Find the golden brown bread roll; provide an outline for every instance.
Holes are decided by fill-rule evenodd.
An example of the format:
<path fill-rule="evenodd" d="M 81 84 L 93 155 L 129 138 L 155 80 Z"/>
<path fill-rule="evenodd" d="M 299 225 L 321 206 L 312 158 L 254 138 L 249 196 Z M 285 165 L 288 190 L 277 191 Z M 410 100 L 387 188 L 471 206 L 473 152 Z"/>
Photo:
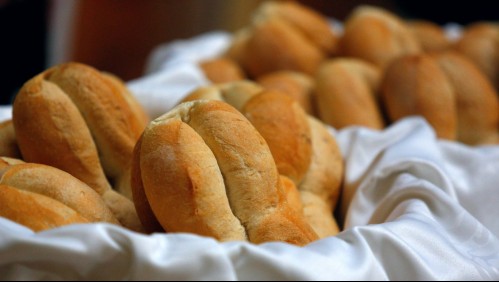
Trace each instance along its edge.
<path fill-rule="evenodd" d="M 287 95 L 296 100 L 309 115 L 314 115 L 315 111 L 313 106 L 315 86 L 315 83 L 312 77 L 303 73 L 291 71 L 277 71 L 279 72 L 270 73 L 256 79 L 256 82 L 266 89 L 278 91 Z"/>
<path fill-rule="evenodd" d="M 0 123 L 0 156 L 10 157 L 13 158 L 17 158 L 17 159 L 21 158 L 21 154 L 18 147 L 16 138 L 15 131 L 12 120 L 8 120 Z"/>
<path fill-rule="evenodd" d="M 496 144 L 499 140 L 497 131 L 499 124 L 499 106 L 498 95 L 491 83 L 483 73 L 468 59 L 462 55 L 454 51 L 446 51 L 446 52 L 434 54 L 434 57 L 450 82 L 456 99 L 458 122 L 458 141 L 471 145 Z"/>
<path fill-rule="evenodd" d="M 344 168 L 342 155 L 334 137 L 328 131 L 325 125 L 320 121 L 309 116 L 309 122 L 311 130 L 311 136 L 313 153 L 311 163 L 306 175 L 299 187 L 304 214 L 307 221 L 321 238 L 337 235 L 339 232 L 339 227 L 333 215 L 337 203 L 340 196 Z"/>
<path fill-rule="evenodd" d="M 336 50 L 338 40 L 338 36 L 334 33 L 329 24 L 327 18 L 316 11 L 295 1 L 269 1 L 262 4 L 257 10 L 254 16 L 256 21 L 272 18 L 277 18 L 281 19 L 296 29 L 316 46 L 325 54 L 328 55 L 333 54 Z"/>
<path fill-rule="evenodd" d="M 499 24 L 495 23 L 480 22 L 471 25 L 466 28 L 460 40 L 455 45 L 455 49 L 470 59 L 479 67 L 481 71 L 485 73 L 497 90 L 499 91 Z"/>
<path fill-rule="evenodd" d="M 401 56 L 418 53 L 422 51 L 420 44 L 408 28 L 404 21 L 394 14 L 380 8 L 369 6 L 360 6 L 354 10 L 352 14 L 347 19 L 345 23 L 345 31 L 343 36 L 340 41 L 340 52 L 343 56 L 360 58 L 372 63 L 384 69 L 393 60 Z"/>
<path fill-rule="evenodd" d="M 326 17 L 296 2 L 270 1 L 261 5 L 256 11 L 251 24 L 235 34 L 233 41 L 226 53 L 228 57 L 237 61 L 243 68 L 250 78 L 256 78 L 267 73 L 283 70 L 289 70 L 302 72 L 313 75 L 322 61 L 336 51 L 338 37 L 330 27 Z"/>
<path fill-rule="evenodd" d="M 316 77 L 316 105 L 320 119 L 326 123 L 338 129 L 350 126 L 364 126 L 375 129 L 382 129 L 385 125 L 378 104 L 376 94 L 378 85 L 381 78 L 380 70 L 375 66 L 362 60 L 350 58 L 329 60 L 321 66 Z"/>
<path fill-rule="evenodd" d="M 312 153 L 310 131 L 307 115 L 298 103 L 293 99 L 279 92 L 264 90 L 248 101 L 243 108 L 242 112 L 245 116 L 258 131 L 267 142 L 280 174 L 288 177 L 297 185 L 301 182 L 309 167 Z"/>
<path fill-rule="evenodd" d="M 245 79 L 245 75 L 242 69 L 234 60 L 227 58 L 215 58 L 200 62 L 200 67 L 207 78 L 213 83 L 227 83 L 235 81 L 243 80 Z"/>
<path fill-rule="evenodd" d="M 81 224 L 88 223 L 88 220 L 67 206 L 51 198 L 38 194 L 21 190 L 5 185 L 0 185 L 0 216 L 1 216 L 25 226 L 36 232 L 47 230 L 71 224 Z"/>
<path fill-rule="evenodd" d="M 272 18 L 256 23 L 252 29 L 252 33 L 248 40 L 243 53 L 242 65 L 251 77 L 257 77 L 272 72 L 283 70 L 290 70 L 302 72 L 309 74 L 314 74 L 318 66 L 327 57 L 324 53 L 295 29 L 279 18 Z"/>
<path fill-rule="evenodd" d="M 436 24 L 432 22 L 424 20 L 417 20 L 413 21 L 410 21 L 407 23 L 410 30 L 414 35 L 419 42 L 424 52 L 428 52 L 443 51 L 451 47 L 451 42 L 447 37 L 443 28 Z"/>
<path fill-rule="evenodd" d="M 132 202 L 111 189 L 107 176 L 115 182 L 120 182 L 120 178 L 128 178 L 133 148 L 143 126 L 130 109 L 122 93 L 96 70 L 82 64 L 70 63 L 52 68 L 28 81 L 17 95 L 13 105 L 13 120 L 19 147 L 25 161 L 46 164 L 68 172 L 94 189 L 105 201 L 123 226 L 139 232 L 142 228 Z"/>
<path fill-rule="evenodd" d="M 282 241 L 299 245 L 304 245 L 316 239 L 316 235 L 302 217 L 287 204 L 278 173 L 266 142 L 244 116 L 225 102 L 202 100 L 182 104 L 151 123 L 145 131 L 135 151 L 140 156 L 134 158 L 133 171 L 141 174 L 133 176 L 134 196 L 136 190 L 135 181 L 139 180 L 138 189 L 143 189 L 151 211 L 167 232 L 190 232 L 213 237 L 222 241 L 247 239 L 255 244 L 270 241 Z"/>
<path fill-rule="evenodd" d="M 24 164 L 12 165 L 0 171 L 0 184 L 10 186 L 22 190 L 46 196 L 59 202 L 62 203 L 75 211 L 80 215 L 84 217 L 90 222 L 105 222 L 120 225 L 100 196 L 91 188 L 79 180 L 64 171 L 49 166 L 38 164 Z"/>
<path fill-rule="evenodd" d="M 438 64 L 431 56 L 425 54 L 405 56 L 395 60 L 388 68 L 386 72 L 382 87 L 382 97 L 385 108 L 391 121 L 394 122 L 405 117 L 413 115 L 420 115 L 426 118 L 436 131 L 438 137 L 451 140 L 455 140 L 457 136 L 457 118 L 456 105 L 454 91 L 446 75 L 440 68 Z"/>

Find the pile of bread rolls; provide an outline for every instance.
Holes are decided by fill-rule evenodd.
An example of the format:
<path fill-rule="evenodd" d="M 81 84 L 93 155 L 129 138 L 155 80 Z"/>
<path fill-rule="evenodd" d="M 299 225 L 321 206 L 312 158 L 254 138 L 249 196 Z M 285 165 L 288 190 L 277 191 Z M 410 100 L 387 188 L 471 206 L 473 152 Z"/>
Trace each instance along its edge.
<path fill-rule="evenodd" d="M 38 231 L 76 223 L 104 222 L 119 225 L 137 232 L 187 232 L 211 237 L 221 241 L 241 240 L 256 243 L 276 241 L 305 245 L 318 239 L 336 235 L 341 230 L 334 214 L 341 191 L 344 171 L 343 159 L 336 141 L 326 125 L 339 129 L 350 126 L 363 126 L 380 130 L 393 122 L 410 115 L 422 115 L 433 126 L 438 137 L 474 145 L 498 143 L 499 104 L 497 99 L 499 44 L 499 29 L 495 23 L 481 23 L 465 28 L 459 41 L 451 42 L 439 26 L 426 22 L 408 22 L 387 11 L 373 7 L 358 7 L 345 22 L 343 34 L 335 31 L 323 15 L 293 1 L 268 1 L 260 7 L 249 25 L 235 34 L 230 46 L 220 57 L 200 62 L 199 67 L 214 84 L 192 90 L 174 109 L 151 121 L 120 79 L 80 63 L 69 63 L 53 67 L 29 80 L 18 93 L 13 105 L 13 119 L 0 124 L 0 215 Z"/>
<path fill-rule="evenodd" d="M 331 28 L 326 17 L 320 13 L 293 1 L 272 1 L 264 4 L 255 11 L 252 22 L 235 34 L 231 45 L 223 55 L 212 60 L 224 60 L 227 66 L 231 60 L 231 69 L 239 68 L 236 80 L 241 79 L 241 75 L 272 89 L 278 88 L 299 101 L 307 112 L 337 129 L 349 126 L 363 126 L 375 129 L 381 129 L 407 116 L 418 115 L 424 117 L 434 128 L 439 138 L 458 141 L 470 145 L 498 144 L 499 110 L 498 106 L 499 74 L 499 24 L 491 22 L 479 22 L 463 27 L 461 36 L 450 39 L 443 28 L 431 22 L 420 20 L 405 20 L 384 9 L 370 6 L 361 6 L 352 11 L 344 23 L 342 32 Z M 225 73 L 225 67 L 220 66 L 216 70 L 203 68 L 207 76 L 216 83 L 228 83 L 229 74 L 221 82 L 210 73 Z"/>

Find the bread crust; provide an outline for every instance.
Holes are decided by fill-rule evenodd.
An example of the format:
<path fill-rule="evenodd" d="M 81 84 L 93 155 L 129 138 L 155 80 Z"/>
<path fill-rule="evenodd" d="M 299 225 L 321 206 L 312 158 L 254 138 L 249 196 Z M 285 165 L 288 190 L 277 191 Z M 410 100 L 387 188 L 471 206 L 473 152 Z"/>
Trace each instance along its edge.
<path fill-rule="evenodd" d="M 311 163 L 307 172 L 303 180 L 298 187 L 303 205 L 304 216 L 320 238 L 324 238 L 337 235 L 340 230 L 333 214 L 340 196 L 344 170 L 343 158 L 338 145 L 335 139 L 330 133 L 324 123 L 312 117 L 308 117 L 308 121 L 310 125 L 312 145 L 313 150 Z"/>
<path fill-rule="evenodd" d="M 467 27 L 459 41 L 455 44 L 454 49 L 463 54 L 468 58 L 475 63 L 478 68 L 487 76 L 498 92 L 499 90 L 499 24 L 486 22 L 477 22 Z"/>
<path fill-rule="evenodd" d="M 0 156 L 8 157 L 12 158 L 21 159 L 21 154 L 17 142 L 15 131 L 12 120 L 7 120 L 0 123 Z"/>
<path fill-rule="evenodd" d="M 338 39 L 339 36 L 334 33 L 328 22 L 326 17 L 315 11 L 305 6 L 293 1 L 270 1 L 261 5 L 254 15 L 256 21 L 260 21 L 264 19 L 273 18 L 279 18 L 286 22 L 291 26 L 295 28 L 304 36 L 320 49 L 324 54 L 329 55 L 333 54 L 336 50 Z"/>
<path fill-rule="evenodd" d="M 315 115 L 314 101 L 315 97 L 314 95 L 315 91 L 315 82 L 312 77 L 303 73 L 291 71 L 277 71 L 279 72 L 270 73 L 258 78 L 256 82 L 266 89 L 280 92 L 287 95 L 297 101 L 308 114 Z"/>
<path fill-rule="evenodd" d="M 354 10 L 345 23 L 345 32 L 340 41 L 340 52 L 342 56 L 361 58 L 376 65 L 382 69 L 386 68 L 392 60 L 404 55 L 420 53 L 422 50 L 420 44 L 407 27 L 404 21 L 397 16 L 383 9 L 370 6 L 360 6 Z"/>
<path fill-rule="evenodd" d="M 95 191 L 79 180 L 64 171 L 48 166 L 39 164 L 27 163 L 25 164 L 13 165 L 1 171 L 0 184 L 10 186 L 22 190 L 46 196 L 59 202 L 69 207 L 84 217 L 90 222 L 105 222 L 113 224 L 120 225 L 118 221 L 113 215 L 100 196 Z"/>
<path fill-rule="evenodd" d="M 499 140 L 498 136 L 499 116 L 499 106 L 498 95 L 491 83 L 483 73 L 468 59 L 455 51 L 447 51 L 433 55 L 440 67 L 446 75 L 450 82 L 455 95 L 456 101 L 458 120 L 458 141 L 471 145 L 497 144 Z"/>
<path fill-rule="evenodd" d="M 144 133 L 139 150 L 134 151 L 140 154 L 139 162 L 142 185 L 151 208 L 158 221 L 167 231 L 174 232 L 187 231 L 214 237 L 221 241 L 234 240 L 248 240 L 255 243 L 278 240 L 300 245 L 306 244 L 316 239 L 316 235 L 300 216 L 287 204 L 276 167 L 269 149 L 264 139 L 241 113 L 227 104 L 219 101 L 200 100 L 182 104 L 151 123 Z"/>
<path fill-rule="evenodd" d="M 457 136 L 458 116 L 456 105 L 456 98 L 451 84 L 446 75 L 441 69 L 436 61 L 430 56 L 425 54 L 405 56 L 394 61 L 387 70 L 384 79 L 382 89 L 382 96 L 385 108 L 392 122 L 413 115 L 421 115 L 430 123 L 435 130 L 438 137 L 450 140 L 456 140 Z"/>
<path fill-rule="evenodd" d="M 130 189 L 129 183 L 131 160 L 134 145 L 144 125 L 134 114 L 116 82 L 91 67 L 75 63 L 69 63 L 54 67 L 36 76 L 25 84 L 17 95 L 13 105 L 13 121 L 19 146 L 24 160 L 28 162 L 44 164 L 58 168 L 71 174 L 93 188 L 104 200 L 118 220 L 126 227 L 136 231 L 143 231 L 132 202 L 112 189 L 108 179 Z M 131 197 L 131 191 L 122 191 L 124 195 Z"/>
<path fill-rule="evenodd" d="M 318 111 L 318 115 L 322 121 L 338 129 L 350 126 L 363 126 L 375 129 L 380 129 L 384 128 L 384 122 L 379 107 L 377 95 L 377 86 L 381 78 L 381 72 L 376 66 L 358 59 L 333 59 L 323 64 L 319 70 L 316 79 L 316 104 Z"/>
<path fill-rule="evenodd" d="M 205 75 L 211 82 L 216 84 L 223 83 L 227 83 L 242 80 L 246 77 L 241 67 L 233 60 L 229 58 L 215 58 L 208 60 L 202 61 L 199 65 Z"/>
<path fill-rule="evenodd" d="M 252 34 L 247 41 L 242 64 L 252 77 L 257 77 L 272 72 L 283 70 L 291 70 L 298 71 L 313 75 L 320 64 L 326 57 L 317 47 L 300 33 L 279 18 L 270 18 L 255 25 L 252 30 Z"/>
<path fill-rule="evenodd" d="M 409 30 L 413 33 L 414 37 L 418 40 L 421 46 L 423 51 L 428 52 L 434 52 L 443 51 L 451 47 L 451 42 L 447 37 L 443 28 L 440 26 L 430 21 L 420 20 L 416 20 L 414 21 L 410 21 L 407 23 Z"/>
<path fill-rule="evenodd" d="M 265 90 L 260 93 L 247 102 L 242 111 L 245 116 L 264 138 L 269 147 L 278 169 L 279 173 L 288 177 L 297 185 L 301 182 L 310 165 L 312 150 L 310 131 L 307 115 L 297 101 L 279 92 Z"/>
<path fill-rule="evenodd" d="M 0 185 L 0 216 L 4 217 L 27 227 L 36 232 L 39 232 L 71 224 L 82 224 L 89 223 L 88 220 L 70 208 L 59 202 L 43 195 L 21 190 L 5 185 Z"/>

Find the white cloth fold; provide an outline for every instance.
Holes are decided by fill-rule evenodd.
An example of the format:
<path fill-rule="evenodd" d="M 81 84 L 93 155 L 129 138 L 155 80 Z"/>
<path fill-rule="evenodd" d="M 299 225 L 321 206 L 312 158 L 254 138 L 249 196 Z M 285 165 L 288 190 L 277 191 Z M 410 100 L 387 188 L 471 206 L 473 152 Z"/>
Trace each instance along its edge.
<path fill-rule="evenodd" d="M 340 215 L 346 229 L 337 236 L 320 240 L 302 248 L 282 243 L 271 243 L 256 245 L 244 242 L 219 243 L 212 239 L 189 234 L 164 234 L 142 235 L 108 224 L 72 225 L 35 234 L 31 231 L 10 221 L 0 218 L 0 280 L 227 280 L 499 280 L 499 147 L 495 146 L 471 148 L 454 142 L 437 140 L 433 130 L 423 118 L 413 117 L 402 120 L 384 131 L 376 131 L 355 127 L 331 132 L 337 139 L 345 158 L 346 168 Z M 207 82 L 192 59 L 171 64 L 158 62 L 158 70 L 128 84 L 153 117 L 169 110 L 191 89 Z M 225 35 L 215 35 L 178 43 L 175 52 L 201 50 L 215 39 L 221 51 L 226 41 Z M 184 49 L 182 44 L 191 45 Z"/>

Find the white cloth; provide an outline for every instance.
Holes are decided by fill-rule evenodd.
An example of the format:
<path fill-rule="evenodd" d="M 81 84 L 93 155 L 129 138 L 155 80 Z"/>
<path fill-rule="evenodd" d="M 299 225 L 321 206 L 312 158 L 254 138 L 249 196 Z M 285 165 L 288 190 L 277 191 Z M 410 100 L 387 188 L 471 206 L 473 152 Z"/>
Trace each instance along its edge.
<path fill-rule="evenodd" d="M 361 128 L 350 128 L 336 132 L 332 130 L 338 141 L 345 158 L 346 172 L 341 207 L 346 229 L 338 236 L 324 239 L 301 248 L 281 243 L 270 243 L 259 245 L 241 242 L 219 243 L 212 239 L 188 234 L 156 234 L 148 236 L 131 232 L 119 227 L 105 224 L 72 225 L 35 234 L 24 227 L 0 218 L 0 280 L 48 279 L 55 280 L 300 280 L 499 280 L 499 146 L 471 148 L 457 143 L 437 140 L 433 131 L 423 118 L 413 117 L 404 120 L 383 131 L 374 131 Z M 161 67 L 143 78 L 128 84 L 152 116 L 167 111 L 193 87 L 208 83 L 190 59 L 166 68 Z M 205 37 L 179 43 L 175 51 L 203 49 L 206 43 L 227 41 L 224 34 L 213 34 Z M 154 102 L 145 104 L 150 94 Z"/>

